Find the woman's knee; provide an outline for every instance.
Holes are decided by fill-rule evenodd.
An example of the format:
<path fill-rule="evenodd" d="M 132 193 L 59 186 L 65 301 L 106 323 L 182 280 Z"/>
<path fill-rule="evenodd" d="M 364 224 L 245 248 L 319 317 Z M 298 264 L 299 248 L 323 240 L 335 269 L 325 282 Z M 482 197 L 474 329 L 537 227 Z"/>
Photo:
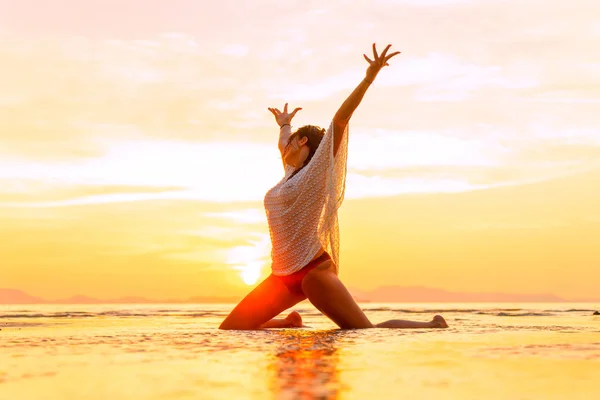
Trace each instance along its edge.
<path fill-rule="evenodd" d="M 369 328 L 374 327 L 355 301 L 352 296 L 334 272 L 330 270 L 326 270 L 312 274 L 307 274 L 302 285 L 304 292 L 313 305 L 342 328 L 344 329 Z"/>
<path fill-rule="evenodd" d="M 227 317 L 224 321 L 220 324 L 219 329 L 224 330 L 254 330 L 258 329 L 260 325 L 256 325 L 252 323 L 252 321 Z"/>

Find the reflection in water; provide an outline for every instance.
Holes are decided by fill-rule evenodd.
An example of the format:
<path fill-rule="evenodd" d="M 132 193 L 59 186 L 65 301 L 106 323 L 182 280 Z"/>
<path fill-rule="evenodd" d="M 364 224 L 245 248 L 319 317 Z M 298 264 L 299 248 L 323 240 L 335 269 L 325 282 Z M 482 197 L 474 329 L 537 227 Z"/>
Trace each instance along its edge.
<path fill-rule="evenodd" d="M 324 331 L 282 330 L 272 332 L 277 336 L 275 341 L 279 343 L 274 352 L 270 366 L 272 379 L 271 386 L 276 399 L 337 399 L 342 386 L 339 380 L 339 355 L 336 343 L 339 337 L 339 333 L 335 331 Z"/>

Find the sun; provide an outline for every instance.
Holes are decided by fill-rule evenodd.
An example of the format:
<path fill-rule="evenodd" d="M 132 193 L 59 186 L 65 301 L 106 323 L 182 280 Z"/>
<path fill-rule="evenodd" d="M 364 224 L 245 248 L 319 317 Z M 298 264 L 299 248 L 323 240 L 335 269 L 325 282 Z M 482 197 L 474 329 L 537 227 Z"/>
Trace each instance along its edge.
<path fill-rule="evenodd" d="M 238 271 L 241 278 L 246 285 L 254 285 L 261 277 L 263 268 L 268 263 L 270 256 L 270 250 L 271 246 L 269 233 L 262 233 L 253 233 L 252 236 L 257 237 L 250 239 L 248 244 L 234 247 L 227 250 L 226 257 L 226 261 L 234 270 Z"/>
<path fill-rule="evenodd" d="M 246 285 L 254 285 L 258 280 L 260 276 L 261 266 L 259 263 L 250 263 L 243 267 L 242 267 L 240 275 Z"/>

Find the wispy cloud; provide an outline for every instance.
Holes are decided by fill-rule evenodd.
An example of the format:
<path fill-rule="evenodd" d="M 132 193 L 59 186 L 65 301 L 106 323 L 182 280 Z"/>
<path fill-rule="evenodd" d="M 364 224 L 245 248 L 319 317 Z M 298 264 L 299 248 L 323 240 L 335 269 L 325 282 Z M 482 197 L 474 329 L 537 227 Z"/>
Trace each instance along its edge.
<path fill-rule="evenodd" d="M 243 57 L 248 54 L 249 50 L 249 47 L 245 45 L 239 44 L 232 44 L 226 46 L 222 48 L 220 52 L 222 54 L 234 57 Z"/>
<path fill-rule="evenodd" d="M 67 163 L 37 163 L 16 159 L 0 161 L 0 178 L 5 184 L 0 192 L 0 207 L 51 207 L 149 200 L 183 200 L 244 202 L 262 200 L 265 192 L 282 177 L 282 169 L 277 150 L 271 146 L 248 142 L 218 142 L 192 145 L 173 141 L 129 141 L 116 144 L 102 157 Z M 550 179 L 597 165 L 600 149 L 594 131 L 579 131 L 579 136 L 541 130 L 544 136 L 536 141 L 536 146 L 522 146 L 519 142 L 499 142 L 495 136 L 483 136 L 474 140 L 449 130 L 445 135 L 435 132 L 403 132 L 375 129 L 352 133 L 349 161 L 348 198 L 387 196 L 406 193 L 464 191 Z M 259 222 L 265 218 L 262 213 L 253 209 L 241 214 L 213 214 L 209 216 Z M 396 177 L 393 171 L 402 171 L 402 175 Z"/>
<path fill-rule="evenodd" d="M 207 217 L 229 220 L 235 222 L 245 224 L 262 224 L 266 223 L 266 218 L 265 213 L 263 209 L 253 208 L 248 208 L 250 209 L 245 209 L 227 212 L 213 213 L 205 213 L 204 215 Z"/>

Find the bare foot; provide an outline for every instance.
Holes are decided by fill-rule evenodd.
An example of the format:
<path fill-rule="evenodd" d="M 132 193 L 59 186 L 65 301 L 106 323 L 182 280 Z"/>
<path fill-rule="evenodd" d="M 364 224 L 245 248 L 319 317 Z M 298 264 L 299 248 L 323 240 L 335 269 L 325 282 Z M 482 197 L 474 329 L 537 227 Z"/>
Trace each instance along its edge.
<path fill-rule="evenodd" d="M 435 315 L 432 321 L 431 321 L 434 328 L 448 328 L 448 325 L 445 320 L 441 315 Z"/>
<path fill-rule="evenodd" d="M 297 312 L 296 311 L 292 311 L 285 319 L 287 321 L 291 324 L 291 327 L 302 327 L 303 325 L 302 319 L 301 315 Z"/>

